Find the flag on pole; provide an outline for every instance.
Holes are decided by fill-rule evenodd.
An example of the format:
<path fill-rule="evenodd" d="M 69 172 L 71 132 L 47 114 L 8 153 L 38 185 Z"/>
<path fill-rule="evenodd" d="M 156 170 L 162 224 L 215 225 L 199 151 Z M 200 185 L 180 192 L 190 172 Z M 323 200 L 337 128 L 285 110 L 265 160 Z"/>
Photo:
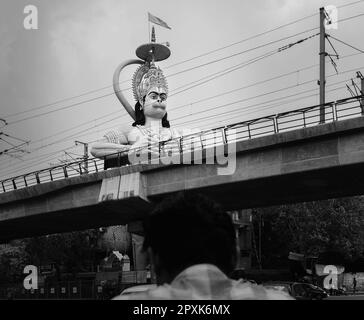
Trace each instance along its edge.
<path fill-rule="evenodd" d="M 166 22 L 165 22 L 159 18 L 153 15 L 148 12 L 148 20 L 153 23 L 169 29 L 170 29 L 172 28 L 168 26 Z"/>

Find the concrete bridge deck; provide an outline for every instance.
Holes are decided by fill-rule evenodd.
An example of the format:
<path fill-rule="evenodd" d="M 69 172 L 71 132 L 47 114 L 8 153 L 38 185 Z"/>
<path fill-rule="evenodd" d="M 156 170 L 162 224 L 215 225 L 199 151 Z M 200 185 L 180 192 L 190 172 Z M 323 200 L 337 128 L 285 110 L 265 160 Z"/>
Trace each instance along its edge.
<path fill-rule="evenodd" d="M 187 165 L 136 165 L 110 169 L 106 171 L 50 182 L 0 194 L 0 241 L 4 242 L 12 239 L 61 232 L 128 223 L 142 219 L 156 202 L 167 195 L 183 190 L 197 191 L 210 196 L 221 203 L 229 210 L 363 194 L 364 188 L 364 117 L 355 118 L 238 142 L 236 144 L 236 171 L 230 175 L 218 175 L 218 165 L 203 164 Z"/>

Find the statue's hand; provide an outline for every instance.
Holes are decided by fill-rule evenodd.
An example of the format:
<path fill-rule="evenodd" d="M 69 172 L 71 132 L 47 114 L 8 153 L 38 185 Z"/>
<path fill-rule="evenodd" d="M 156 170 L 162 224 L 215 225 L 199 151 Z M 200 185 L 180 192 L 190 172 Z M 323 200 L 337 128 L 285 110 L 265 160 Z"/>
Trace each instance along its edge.
<path fill-rule="evenodd" d="M 156 136 L 153 135 L 149 133 L 150 134 L 139 136 L 137 141 L 132 145 L 132 148 L 149 148 L 158 146 L 159 142 L 159 141 Z"/>
<path fill-rule="evenodd" d="M 134 151 L 135 153 L 139 155 L 144 154 L 150 154 L 152 159 L 153 158 L 158 158 L 160 155 L 159 148 L 160 144 L 160 140 L 156 137 L 158 136 L 149 133 L 145 135 L 139 136 L 139 138 L 132 146 L 130 151 Z"/>

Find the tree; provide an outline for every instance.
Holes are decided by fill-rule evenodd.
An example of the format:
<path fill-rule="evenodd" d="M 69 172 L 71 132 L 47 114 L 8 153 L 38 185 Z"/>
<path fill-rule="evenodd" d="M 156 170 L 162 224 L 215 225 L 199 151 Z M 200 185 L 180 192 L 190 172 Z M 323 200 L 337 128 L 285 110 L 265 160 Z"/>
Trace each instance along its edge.
<path fill-rule="evenodd" d="M 262 234 L 262 258 L 264 267 L 278 265 L 287 260 L 288 253 L 291 251 L 297 252 L 307 255 L 312 255 L 327 260 L 329 254 L 323 255 L 330 252 L 333 260 L 336 255 L 335 260 L 350 261 L 363 257 L 364 239 L 364 197 L 353 197 L 349 198 L 333 199 L 328 200 L 277 206 L 266 208 L 261 208 L 256 210 L 257 216 L 262 215 L 264 223 Z M 257 223 L 254 223 L 255 229 L 257 230 Z M 255 236 L 259 233 L 256 231 Z"/>
<path fill-rule="evenodd" d="M 55 263 L 57 267 L 62 267 L 67 272 L 73 272 L 71 273 L 90 271 L 98 262 L 98 251 L 97 246 L 98 230 L 85 230 L 87 231 L 74 232 L 31 238 L 27 240 L 26 250 L 30 258 L 30 263 L 36 265 Z"/>
<path fill-rule="evenodd" d="M 25 243 L 22 241 L 13 241 L 11 244 L 1 245 L 0 250 L 0 283 L 18 282 L 22 280 L 24 276 L 23 273 L 24 268 L 28 263 L 29 258 L 25 250 Z"/>

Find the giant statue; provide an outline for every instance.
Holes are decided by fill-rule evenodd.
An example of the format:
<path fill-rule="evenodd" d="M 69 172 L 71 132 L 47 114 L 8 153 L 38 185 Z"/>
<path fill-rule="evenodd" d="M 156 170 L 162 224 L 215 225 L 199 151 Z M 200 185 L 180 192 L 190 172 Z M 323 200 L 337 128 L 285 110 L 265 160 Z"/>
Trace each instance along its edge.
<path fill-rule="evenodd" d="M 179 131 L 170 127 L 167 115 L 167 108 L 168 88 L 167 81 L 161 69 L 155 65 L 155 62 L 167 59 L 170 55 L 170 50 L 166 45 L 155 42 L 155 32 L 153 27 L 152 31 L 151 42 L 140 46 L 136 51 L 136 55 L 141 59 L 132 59 L 122 62 L 115 71 L 113 79 L 113 85 L 115 93 L 121 103 L 133 120 L 132 127 L 119 129 L 108 132 L 104 135 L 103 139 L 93 145 L 91 151 L 92 155 L 99 158 L 117 156 L 117 153 L 128 151 L 132 149 L 143 149 L 143 147 L 157 145 L 162 141 L 167 141 L 178 137 L 181 135 Z M 127 65 L 138 64 L 140 65 L 134 73 L 132 81 L 133 92 L 136 103 L 134 109 L 124 96 L 119 85 L 119 78 L 121 72 Z"/>
<path fill-rule="evenodd" d="M 181 136 L 180 132 L 170 127 L 167 115 L 167 108 L 168 88 L 167 81 L 162 71 L 155 63 L 167 59 L 170 55 L 170 49 L 166 46 L 155 42 L 155 31 L 153 26 L 152 31 L 151 42 L 143 45 L 137 48 L 136 53 L 139 59 L 133 59 L 127 60 L 121 63 L 114 72 L 113 81 L 113 86 L 115 94 L 123 106 L 134 121 L 130 127 L 122 128 L 107 132 L 102 139 L 93 145 L 91 150 L 91 154 L 96 157 L 105 159 L 105 168 L 116 166 L 130 162 L 125 156 L 122 163 L 113 160 L 121 160 L 117 153 L 128 153 L 133 150 L 143 150 L 148 153 L 153 152 L 154 148 L 148 148 L 148 146 L 155 146 L 162 142 L 174 141 L 172 140 Z M 125 67 L 132 64 L 136 64 L 140 65 L 135 72 L 132 79 L 132 85 L 134 97 L 136 101 L 134 109 L 124 96 L 120 88 L 119 83 L 120 74 Z M 142 237 L 133 234 L 132 238 L 134 254 L 134 266 L 135 270 L 144 270 L 147 264 L 147 258 L 142 249 Z M 157 150 L 158 157 L 160 150 Z"/>

